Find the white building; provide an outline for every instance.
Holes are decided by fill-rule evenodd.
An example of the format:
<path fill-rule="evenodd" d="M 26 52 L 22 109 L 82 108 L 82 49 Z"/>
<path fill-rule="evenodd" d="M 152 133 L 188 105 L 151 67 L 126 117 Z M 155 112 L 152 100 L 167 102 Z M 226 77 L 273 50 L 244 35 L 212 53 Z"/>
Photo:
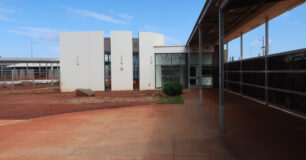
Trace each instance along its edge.
<path fill-rule="evenodd" d="M 165 82 L 173 81 L 177 81 L 187 87 L 189 82 L 191 86 L 197 85 L 198 65 L 198 54 L 190 53 L 190 61 L 188 59 L 187 50 L 185 46 L 164 46 L 164 36 L 156 33 L 143 32 L 139 32 L 139 38 L 132 38 L 132 32 L 126 31 L 111 31 L 109 38 L 105 38 L 103 30 L 94 32 L 66 32 L 60 33 L 60 47 L 61 91 L 66 92 L 73 91 L 77 88 L 88 88 L 96 91 L 113 90 L 111 91 L 126 90 L 150 90 L 162 87 Z M 213 64 L 213 47 L 205 47 L 203 57 L 202 55 L 203 71 L 202 84 L 210 88 L 213 84 L 212 66 Z M 188 61 L 190 64 L 190 69 L 188 72 Z"/>

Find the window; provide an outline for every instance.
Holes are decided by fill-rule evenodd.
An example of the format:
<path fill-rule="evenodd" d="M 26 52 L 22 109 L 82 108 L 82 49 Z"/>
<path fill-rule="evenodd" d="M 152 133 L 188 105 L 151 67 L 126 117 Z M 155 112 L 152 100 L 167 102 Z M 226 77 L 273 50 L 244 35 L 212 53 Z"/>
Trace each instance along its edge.
<path fill-rule="evenodd" d="M 159 88 L 163 86 L 166 82 L 173 82 L 171 81 L 180 82 L 185 88 L 187 85 L 187 79 L 186 60 L 186 54 L 184 53 L 175 53 L 169 54 L 170 53 L 166 53 L 162 54 L 156 54 L 156 88 Z"/>

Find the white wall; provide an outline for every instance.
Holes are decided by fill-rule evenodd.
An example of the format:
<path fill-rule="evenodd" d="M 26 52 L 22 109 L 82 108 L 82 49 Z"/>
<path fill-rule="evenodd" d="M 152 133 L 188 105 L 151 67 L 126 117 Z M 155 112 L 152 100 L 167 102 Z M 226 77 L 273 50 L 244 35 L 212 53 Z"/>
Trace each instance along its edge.
<path fill-rule="evenodd" d="M 155 46 L 154 48 L 154 52 L 157 53 L 187 53 L 188 51 L 186 47 L 184 46 Z"/>
<path fill-rule="evenodd" d="M 77 88 L 82 88 L 91 89 L 95 91 L 104 91 L 104 31 L 99 31 L 97 32 L 66 32 L 60 33 L 60 59 L 61 81 L 61 91 L 64 92 L 74 91 Z"/>
<path fill-rule="evenodd" d="M 126 31 L 111 31 L 110 35 L 111 39 L 111 77 L 112 81 L 111 82 L 111 86 L 113 91 L 124 90 L 133 90 L 133 58 L 132 37 L 132 32 Z"/>
<path fill-rule="evenodd" d="M 139 32 L 139 72 L 140 90 L 146 90 L 155 89 L 155 63 L 154 46 L 160 46 L 164 45 L 164 36 L 160 34 L 145 32 Z"/>

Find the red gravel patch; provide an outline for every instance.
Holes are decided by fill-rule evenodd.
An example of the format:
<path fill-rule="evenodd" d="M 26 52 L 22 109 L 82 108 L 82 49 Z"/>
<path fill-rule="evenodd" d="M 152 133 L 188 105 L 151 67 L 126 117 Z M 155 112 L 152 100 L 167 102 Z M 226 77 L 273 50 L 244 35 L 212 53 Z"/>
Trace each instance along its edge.
<path fill-rule="evenodd" d="M 140 105 L 157 104 L 155 96 L 159 91 L 119 91 L 117 92 L 96 92 L 96 97 L 75 97 L 75 93 L 65 93 L 43 94 L 4 94 L 0 95 L 0 119 L 25 119 L 34 118 L 51 115 L 67 113 L 100 109 L 109 108 L 113 108 Z"/>

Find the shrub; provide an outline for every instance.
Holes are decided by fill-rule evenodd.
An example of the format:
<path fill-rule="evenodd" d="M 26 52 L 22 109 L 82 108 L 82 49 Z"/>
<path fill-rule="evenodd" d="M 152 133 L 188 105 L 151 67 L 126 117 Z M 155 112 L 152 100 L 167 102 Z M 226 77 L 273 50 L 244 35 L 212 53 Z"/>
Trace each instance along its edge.
<path fill-rule="evenodd" d="M 166 95 L 171 96 L 181 95 L 183 90 L 183 86 L 178 82 L 169 82 L 165 83 L 163 87 L 163 91 Z"/>

